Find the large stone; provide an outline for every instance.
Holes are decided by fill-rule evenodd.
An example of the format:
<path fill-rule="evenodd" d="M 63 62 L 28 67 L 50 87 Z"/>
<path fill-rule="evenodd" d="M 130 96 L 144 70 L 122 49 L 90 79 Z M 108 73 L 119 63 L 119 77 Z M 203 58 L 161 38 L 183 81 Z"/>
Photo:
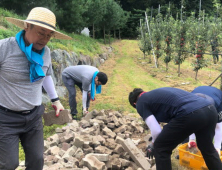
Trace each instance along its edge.
<path fill-rule="evenodd" d="M 130 155 L 131 157 L 138 166 L 143 168 L 145 170 L 149 170 L 150 166 L 151 167 L 150 163 L 149 163 L 141 152 L 136 146 L 130 138 L 129 138 L 125 140 L 122 145 L 126 152 L 127 151 Z"/>
<path fill-rule="evenodd" d="M 54 110 L 47 113 L 44 113 L 43 115 L 44 121 L 44 125 L 46 126 L 50 126 L 54 124 L 63 125 L 67 123 L 68 123 L 72 122 L 72 118 L 70 114 L 70 110 L 66 109 L 62 111 L 61 111 L 58 117 L 55 115 L 55 111 Z"/>
<path fill-rule="evenodd" d="M 103 170 L 105 167 L 105 163 L 104 163 L 100 161 L 94 156 L 90 154 L 89 154 L 84 157 L 86 158 L 83 158 L 84 164 L 86 166 L 91 170 Z"/>

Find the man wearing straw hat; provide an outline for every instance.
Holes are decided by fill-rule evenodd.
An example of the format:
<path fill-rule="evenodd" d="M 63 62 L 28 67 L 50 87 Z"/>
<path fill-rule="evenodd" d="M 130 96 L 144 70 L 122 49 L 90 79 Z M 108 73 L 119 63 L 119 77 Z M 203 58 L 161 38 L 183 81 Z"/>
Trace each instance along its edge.
<path fill-rule="evenodd" d="M 46 45 L 50 39 L 52 37 L 60 39 L 71 39 L 71 37 L 65 35 L 55 30 L 56 20 L 55 15 L 48 9 L 40 7 L 36 7 L 31 10 L 26 20 L 21 20 L 13 18 L 7 17 L 6 20 L 23 29 L 23 30 L 16 34 L 16 36 L 0 40 L 0 112 L 0 170 L 15 170 L 19 163 L 18 153 L 19 151 L 19 140 L 20 140 L 24 150 L 26 159 L 25 162 L 26 170 L 42 170 L 44 162 L 43 157 L 43 151 L 44 145 L 43 134 L 42 115 L 44 112 L 44 107 L 42 104 L 42 85 L 52 101 L 52 105 L 56 112 L 56 116 L 59 116 L 60 111 L 64 109 L 55 90 L 54 84 L 51 77 L 52 69 L 50 50 Z"/>

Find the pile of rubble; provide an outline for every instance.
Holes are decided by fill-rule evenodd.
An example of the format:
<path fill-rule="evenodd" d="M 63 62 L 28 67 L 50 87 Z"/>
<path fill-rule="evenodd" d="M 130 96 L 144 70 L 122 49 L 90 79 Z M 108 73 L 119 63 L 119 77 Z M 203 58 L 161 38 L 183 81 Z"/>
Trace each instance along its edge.
<path fill-rule="evenodd" d="M 45 164 L 43 170 L 71 170 L 109 170 L 152 170 L 156 168 L 151 166 L 152 162 L 145 157 L 144 148 L 139 148 L 138 145 L 143 145 L 145 148 L 148 144 L 149 135 L 144 135 L 143 123 L 136 118 L 132 117 L 124 116 L 120 113 L 116 111 L 109 111 L 105 110 L 97 111 L 95 110 L 89 113 L 78 122 L 74 120 L 66 126 L 62 128 L 57 128 L 55 134 L 47 139 L 44 146 L 45 147 L 44 158 Z M 133 137 L 137 135 L 137 139 Z"/>

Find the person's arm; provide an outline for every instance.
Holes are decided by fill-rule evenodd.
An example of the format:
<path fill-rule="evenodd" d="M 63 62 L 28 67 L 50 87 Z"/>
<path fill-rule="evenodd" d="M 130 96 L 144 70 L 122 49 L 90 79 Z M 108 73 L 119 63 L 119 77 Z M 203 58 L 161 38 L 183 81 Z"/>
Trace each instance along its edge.
<path fill-rule="evenodd" d="M 193 140 L 194 142 L 196 139 L 196 137 L 194 133 L 189 136 L 189 140 Z"/>
<path fill-rule="evenodd" d="M 153 144 L 154 142 L 160 133 L 161 133 L 162 129 L 161 127 L 154 116 L 152 115 L 151 115 L 145 119 L 146 124 L 149 128 L 151 132 L 152 140 Z"/>
<path fill-rule="evenodd" d="M 152 139 L 152 143 L 148 145 L 147 149 L 147 153 L 146 155 L 149 159 L 153 159 L 155 147 L 154 149 L 154 143 L 159 134 L 161 133 L 162 129 L 156 119 L 153 115 L 151 115 L 149 116 L 145 119 L 146 124 L 149 128 L 151 132 Z"/>
<path fill-rule="evenodd" d="M 82 98 L 83 112 L 84 113 L 88 112 L 87 111 L 87 110 L 86 106 L 87 100 L 88 91 L 83 90 Z"/>
<path fill-rule="evenodd" d="M 214 142 L 214 146 L 217 151 L 219 154 L 220 155 L 221 146 L 222 140 L 222 122 L 218 123 L 216 125 L 215 131 Z"/>
<path fill-rule="evenodd" d="M 50 76 L 46 76 L 43 81 L 43 87 L 47 93 L 49 97 L 50 98 L 52 103 L 52 107 L 54 108 L 56 112 L 56 116 L 59 116 L 60 111 L 63 110 L 64 110 L 64 108 L 61 103 L 56 92 L 53 80 L 51 76 L 49 75 Z"/>

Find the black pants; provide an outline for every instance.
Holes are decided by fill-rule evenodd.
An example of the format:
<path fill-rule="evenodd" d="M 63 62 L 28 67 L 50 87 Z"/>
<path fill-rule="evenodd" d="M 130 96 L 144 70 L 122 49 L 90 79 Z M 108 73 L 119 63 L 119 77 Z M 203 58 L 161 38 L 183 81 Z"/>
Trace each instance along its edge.
<path fill-rule="evenodd" d="M 43 155 L 44 147 L 43 132 L 42 115 L 44 112 L 44 107 L 45 106 L 41 105 L 32 113 L 25 115 L 14 113 L 4 111 L 0 110 L 0 170 L 15 170 L 19 164 L 19 140 L 20 140 L 24 150 L 25 154 L 25 162 L 26 170 L 42 170 L 44 163 Z"/>
<path fill-rule="evenodd" d="M 197 144 L 202 154 L 207 166 L 209 170 L 222 170 L 222 166 L 221 161 L 217 152 L 213 145 L 213 138 L 215 134 L 215 129 L 217 121 L 217 112 L 214 106 L 211 105 L 200 109 L 193 112 L 188 115 L 181 117 L 172 119 L 168 124 L 164 126 L 162 131 L 159 135 L 154 143 L 155 152 L 154 153 L 156 161 L 156 166 L 157 170 L 172 170 L 171 163 L 171 158 L 172 150 L 176 148 L 178 144 L 184 141 L 187 137 L 193 133 L 195 133 L 196 137 Z"/>
<path fill-rule="evenodd" d="M 77 82 L 75 81 L 71 78 L 67 77 L 63 75 L 62 74 L 62 78 L 63 82 L 67 89 L 69 93 L 69 104 L 71 112 L 72 115 L 76 115 L 78 113 L 77 109 L 76 94 L 76 90 L 75 85 L 77 85 L 80 89 L 82 92 L 82 83 Z M 87 95 L 87 100 L 86 107 L 88 108 L 90 104 L 90 97 L 91 96 Z"/>

